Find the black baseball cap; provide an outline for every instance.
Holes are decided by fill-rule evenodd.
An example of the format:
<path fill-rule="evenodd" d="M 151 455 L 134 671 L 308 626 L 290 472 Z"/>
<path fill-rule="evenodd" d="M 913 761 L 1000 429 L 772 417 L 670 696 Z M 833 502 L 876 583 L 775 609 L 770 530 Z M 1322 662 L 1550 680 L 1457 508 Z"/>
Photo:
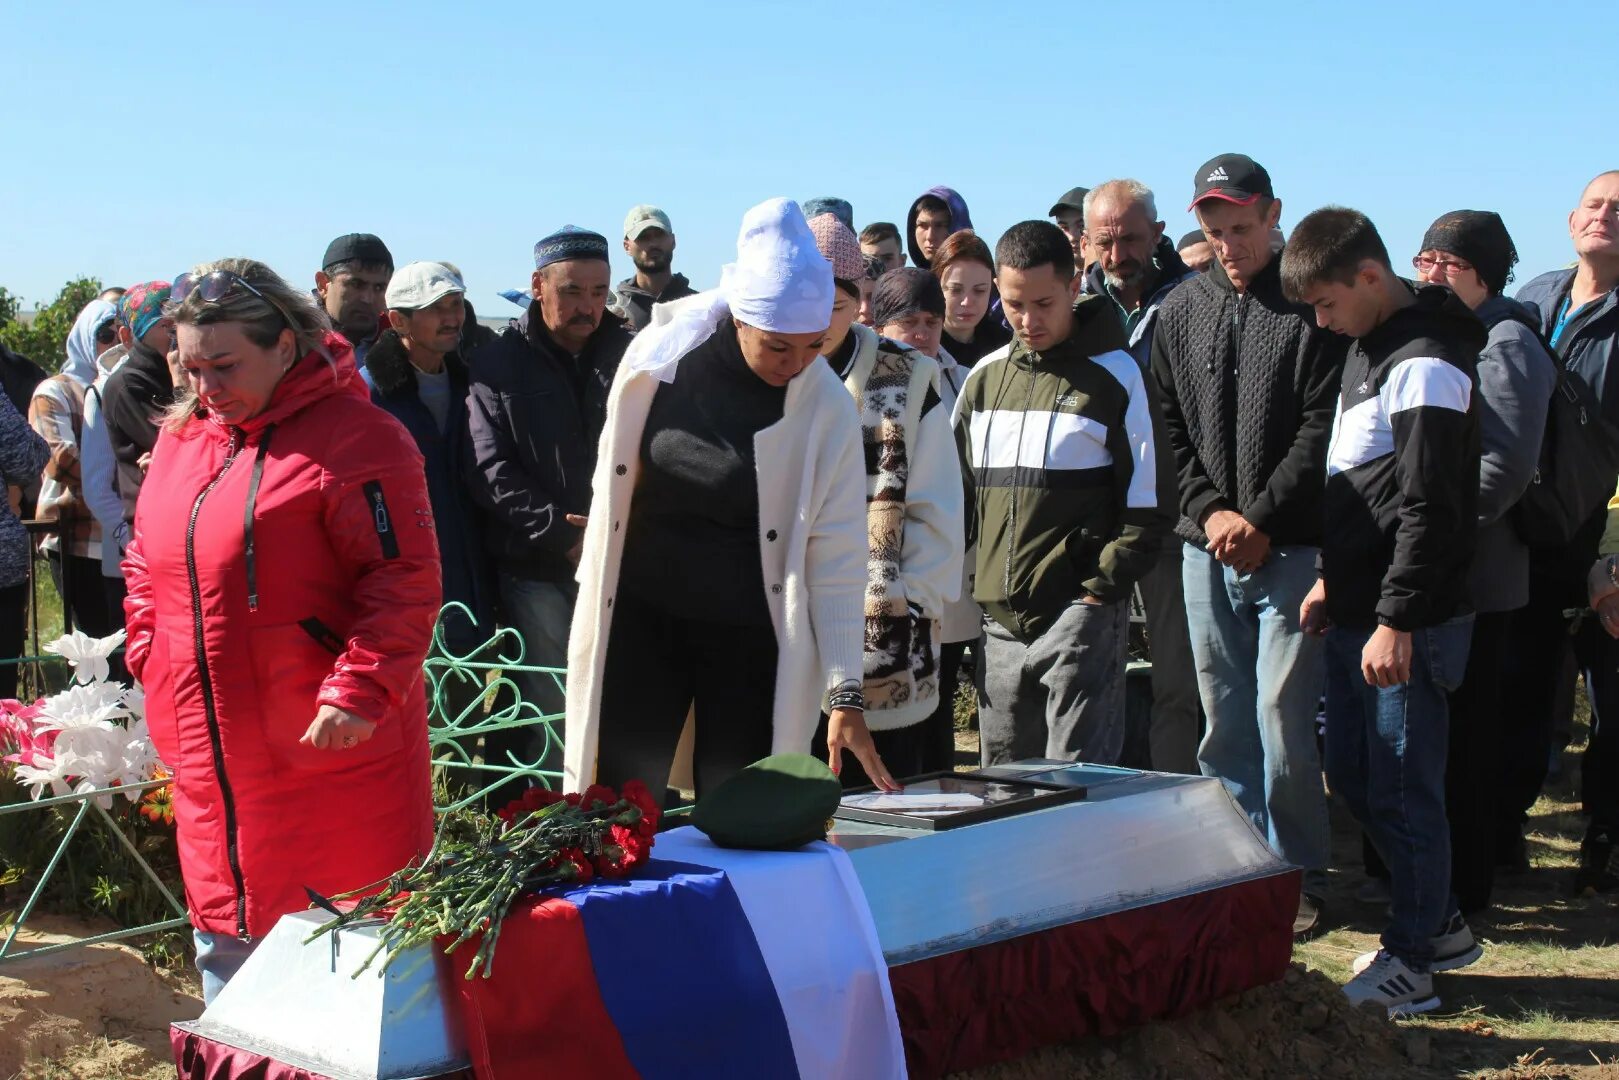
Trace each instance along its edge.
<path fill-rule="evenodd" d="M 1083 211 L 1083 200 L 1090 190 L 1084 187 L 1074 187 L 1063 194 L 1057 202 L 1053 204 L 1048 213 L 1048 217 L 1054 217 L 1065 207 Z"/>
<path fill-rule="evenodd" d="M 339 263 L 352 261 L 386 265 L 391 271 L 395 264 L 391 253 L 382 240 L 374 234 L 360 233 L 350 233 L 334 239 L 327 248 L 321 265 L 323 271 Z"/>
<path fill-rule="evenodd" d="M 1265 169 L 1248 156 L 1239 154 L 1224 154 L 1211 159 L 1200 168 L 1196 175 L 1194 197 L 1188 209 L 1209 198 L 1217 198 L 1240 205 L 1250 205 L 1262 197 L 1274 198 L 1270 177 Z"/>

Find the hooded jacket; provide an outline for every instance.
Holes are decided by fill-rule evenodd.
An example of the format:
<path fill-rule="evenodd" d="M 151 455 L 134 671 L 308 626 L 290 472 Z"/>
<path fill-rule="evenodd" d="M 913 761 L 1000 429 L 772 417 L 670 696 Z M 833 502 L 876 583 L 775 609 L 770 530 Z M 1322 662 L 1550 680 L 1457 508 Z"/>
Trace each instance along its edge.
<path fill-rule="evenodd" d="M 1100 263 L 1093 263 L 1086 274 L 1085 292 L 1109 299 L 1124 322 L 1128 341 L 1127 349 L 1144 371 L 1149 370 L 1151 349 L 1159 311 L 1164 302 L 1179 284 L 1196 273 L 1187 266 L 1165 236 L 1159 242 L 1153 254 L 1149 280 L 1140 305 L 1135 313 L 1126 313 L 1113 299 Z"/>
<path fill-rule="evenodd" d="M 616 296 L 611 310 L 625 322 L 631 333 L 639 332 L 651 321 L 651 310 L 654 304 L 673 301 L 696 294 L 685 275 L 675 273 L 661 292 L 654 294 L 640 287 L 633 275 L 618 284 Z"/>
<path fill-rule="evenodd" d="M 1262 270 L 1244 293 L 1239 294 L 1217 261 L 1206 273 L 1189 276 L 1160 305 L 1149 364 L 1163 405 L 1165 427 L 1178 472 L 1180 518 L 1175 531 L 1185 541 L 1205 549 L 1209 541 L 1200 524 L 1213 510 L 1237 511 L 1276 545 L 1318 546 L 1321 541 L 1325 454 L 1341 377 L 1346 340 L 1315 328 L 1313 313 L 1282 296 L 1278 255 Z"/>
<path fill-rule="evenodd" d="M 81 443 L 81 478 L 84 503 L 101 528 L 102 539 L 100 564 L 103 576 L 122 582 L 121 561 L 129 539 L 130 524 L 125 517 L 125 505 L 120 497 L 117 473 L 118 465 L 113 449 L 104 409 L 106 386 L 127 361 L 129 353 L 121 344 L 104 352 L 97 360 L 101 373 L 86 394 Z"/>
<path fill-rule="evenodd" d="M 362 376 L 369 387 L 372 402 L 401 422 L 423 457 L 427 487 L 441 558 L 443 604 L 462 603 L 471 617 L 452 608 L 443 613 L 443 636 L 451 651 L 466 656 L 494 634 L 493 604 L 495 588 L 483 543 L 484 517 L 464 479 L 473 463 L 467 399 L 469 382 L 466 365 L 457 349 L 444 357 L 450 387 L 450 407 L 447 425 L 443 432 L 419 394 L 417 372 L 398 333 L 391 329 L 380 335 L 368 354 Z M 468 325 L 468 334 L 475 334 L 476 323 Z"/>
<path fill-rule="evenodd" d="M 1432 627 L 1471 610 L 1466 584 L 1477 540 L 1480 454 L 1476 362 L 1487 336 L 1483 325 L 1468 307 L 1443 285 L 1416 287 L 1413 302 L 1350 346 L 1328 453 L 1321 566 L 1329 617 L 1338 625 L 1362 629 L 1379 623 L 1404 632 Z"/>
<path fill-rule="evenodd" d="M 473 468 L 469 475 L 473 496 L 489 513 L 484 542 L 503 570 L 526 580 L 566 582 L 574 579 L 574 567 L 566 555 L 581 540 L 582 530 L 566 521 L 566 514 L 587 515 L 591 500 L 591 482 L 612 379 L 632 337 L 620 319 L 607 313 L 576 359 L 547 332 L 537 307 L 532 307 L 470 357 L 469 426 L 473 450 Z"/>
<path fill-rule="evenodd" d="M 201 413 L 159 439 L 125 563 L 129 668 L 146 689 L 147 719 L 154 746 L 175 777 L 174 801 L 183 879 L 192 924 L 200 930 L 254 939 L 268 932 L 282 914 L 307 908 L 306 886 L 325 896 L 377 882 L 429 848 L 433 825 L 423 664 L 439 607 L 439 561 L 420 455 L 402 426 L 368 401 L 347 341 L 329 332 L 324 343 L 335 364 L 312 352 L 284 376 L 263 413 L 233 428 Z M 351 748 L 320 750 L 299 743 L 320 708 L 328 704 L 375 723 L 371 738 Z"/>
<path fill-rule="evenodd" d="M 905 228 L 905 241 L 912 264 L 923 269 L 931 269 L 931 261 L 924 257 L 916 241 L 916 223 L 919 211 L 919 205 L 924 197 L 933 196 L 945 202 L 951 214 L 951 233 L 973 228 L 968 208 L 963 198 L 953 189 L 941 185 L 929 189 L 915 199 L 908 211 Z"/>
<path fill-rule="evenodd" d="M 1478 355 L 1477 372 L 1481 455 L 1477 547 L 1470 576 L 1471 601 L 1476 612 L 1508 612 L 1528 604 L 1530 551 L 1507 515 L 1528 487 L 1538 467 L 1550 402 L 1557 380 L 1557 366 L 1539 337 L 1539 313 L 1512 299 L 1496 295 L 1474 311 L 1487 329 L 1488 339 Z"/>
<path fill-rule="evenodd" d="M 101 406 L 117 467 L 117 487 L 124 506 L 124 520 L 132 525 L 135 519 L 137 500 L 146 475 L 139 465 L 141 457 L 152 452 L 156 444 L 165 410 L 173 403 L 174 387 L 166 358 L 136 340 L 128 349 L 124 363 L 107 381 L 103 389 Z"/>
<path fill-rule="evenodd" d="M 1122 328 L 1104 298 L 1082 297 L 1074 309 L 1074 324 L 1067 340 L 1044 353 L 1030 352 L 1019 339 L 980 362 L 969 375 L 956 406 L 955 426 L 972 479 L 967 513 L 978 543 L 974 596 L 991 617 L 1022 641 L 1041 635 L 1067 606 L 1087 594 L 1105 602 L 1123 601 L 1152 564 L 1173 521 L 1174 474 L 1155 393 L 1127 351 Z"/>

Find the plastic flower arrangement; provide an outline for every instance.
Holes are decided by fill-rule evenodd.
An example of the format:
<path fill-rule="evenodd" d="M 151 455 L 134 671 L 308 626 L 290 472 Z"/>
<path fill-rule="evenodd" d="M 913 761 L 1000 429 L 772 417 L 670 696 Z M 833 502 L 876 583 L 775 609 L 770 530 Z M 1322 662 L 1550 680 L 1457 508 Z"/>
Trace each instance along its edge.
<path fill-rule="evenodd" d="M 63 656 L 73 668 L 73 683 L 61 692 L 26 706 L 15 700 L 0 701 L 0 748 L 7 751 L 0 759 L 11 765 L 17 782 L 29 788 L 31 798 L 39 800 L 47 791 L 56 796 L 130 786 L 124 796 L 134 802 L 142 793 L 133 787 L 155 777 L 161 766 L 148 734 L 141 690 L 111 680 L 110 659 L 125 640 L 123 632 L 98 640 L 76 631 L 45 646 L 47 651 Z M 103 809 L 111 805 L 112 796 L 96 797 Z"/>

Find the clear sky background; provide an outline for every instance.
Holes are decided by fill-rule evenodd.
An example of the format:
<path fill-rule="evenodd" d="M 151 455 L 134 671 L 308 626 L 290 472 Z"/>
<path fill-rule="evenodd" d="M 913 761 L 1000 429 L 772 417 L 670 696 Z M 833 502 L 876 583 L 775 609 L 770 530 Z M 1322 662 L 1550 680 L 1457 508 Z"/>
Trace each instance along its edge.
<path fill-rule="evenodd" d="M 0 0 L 0 99 L 7 103 L 0 175 L 0 283 L 31 305 L 79 274 L 118 284 L 174 275 L 199 261 L 229 255 L 259 257 L 293 281 L 310 283 L 328 240 L 344 231 L 378 232 L 401 263 L 430 257 L 459 263 L 481 314 L 514 312 L 495 292 L 528 284 L 534 240 L 568 222 L 619 238 L 626 209 L 643 200 L 667 209 L 679 239 L 675 267 L 707 287 L 732 253 L 741 212 L 769 196 L 841 195 L 853 202 L 858 226 L 880 219 L 900 222 L 919 192 L 941 182 L 961 190 L 986 238 L 1045 210 L 1067 187 L 1134 175 L 1155 189 L 1172 237 L 1196 225 L 1185 209 L 1197 165 L 1219 152 L 1247 152 L 1267 167 L 1284 202 L 1283 227 L 1330 201 L 1369 212 L 1401 265 L 1437 214 L 1466 207 L 1501 211 L 1522 255 L 1518 282 L 1572 259 L 1565 219 L 1588 178 L 1619 165 L 1612 11 L 1565 2 L 1151 3 L 560 3 L 171 2 L 150 6 L 62 0 Z M 615 279 L 632 271 L 615 247 Z"/>

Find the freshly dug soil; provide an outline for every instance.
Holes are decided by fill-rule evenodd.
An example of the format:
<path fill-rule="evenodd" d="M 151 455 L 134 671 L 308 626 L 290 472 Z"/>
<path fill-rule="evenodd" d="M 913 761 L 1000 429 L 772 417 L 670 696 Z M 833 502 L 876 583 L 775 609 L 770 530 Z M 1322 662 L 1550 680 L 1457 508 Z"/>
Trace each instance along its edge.
<path fill-rule="evenodd" d="M 100 1080 L 172 1075 L 167 1027 L 172 1021 L 197 1017 L 203 1009 L 195 979 L 182 972 L 171 976 L 153 969 L 134 948 L 110 942 L 0 965 L 0 1078 L 48 1076 Z M 43 916 L 32 920 L 13 947 L 19 951 L 108 930 L 76 920 Z"/>
<path fill-rule="evenodd" d="M 1089 1040 L 1069 1046 L 1045 1048 L 1018 1060 L 957 1075 L 958 1080 L 1173 1080 L 1194 1076 L 1206 1080 L 1291 1080 L 1300 1076 L 1349 1078 L 1382 1074 L 1417 1076 L 1430 1063 L 1431 1047 L 1427 1034 L 1402 1031 L 1375 1006 L 1352 1009 L 1335 982 L 1295 964 L 1281 982 L 1255 989 L 1178 1020 L 1158 1022 L 1114 1038 Z"/>

